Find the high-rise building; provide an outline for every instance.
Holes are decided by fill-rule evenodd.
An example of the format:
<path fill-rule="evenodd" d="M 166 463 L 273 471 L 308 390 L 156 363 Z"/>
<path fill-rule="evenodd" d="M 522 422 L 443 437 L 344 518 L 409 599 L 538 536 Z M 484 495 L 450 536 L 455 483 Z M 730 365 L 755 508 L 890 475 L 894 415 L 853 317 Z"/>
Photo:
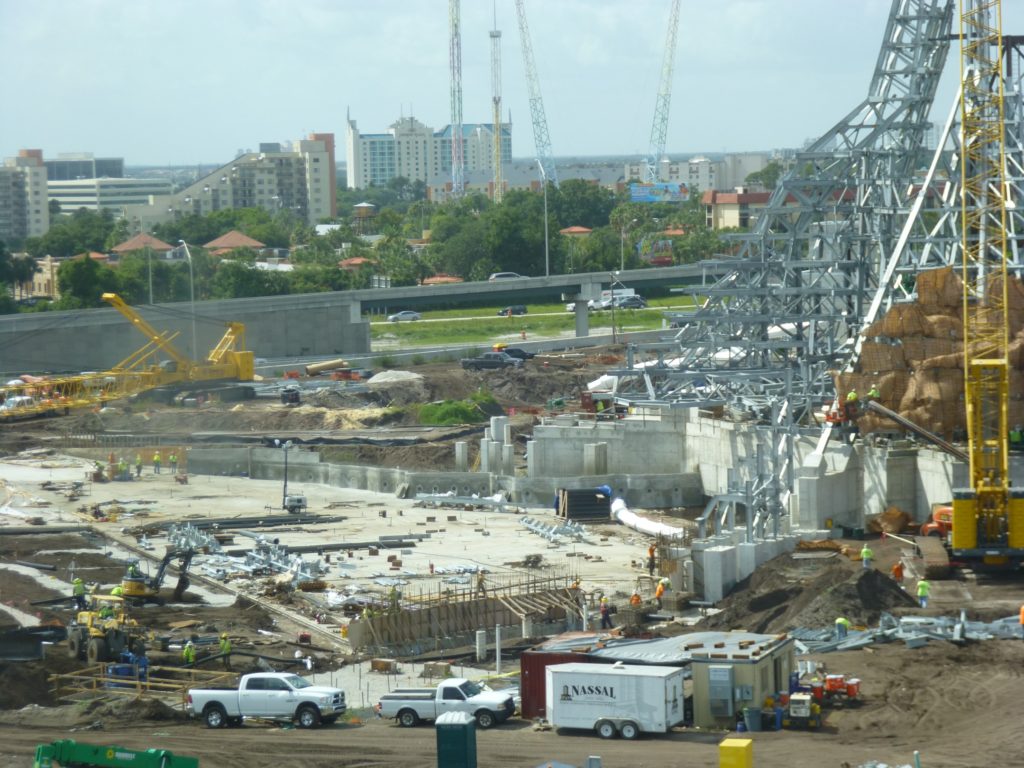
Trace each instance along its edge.
<path fill-rule="evenodd" d="M 62 153 L 57 155 L 56 159 L 44 160 L 48 173 L 48 181 L 66 181 L 84 179 L 113 178 L 124 178 L 124 158 L 95 158 L 92 153 Z"/>
<path fill-rule="evenodd" d="M 347 122 L 346 149 L 348 189 L 358 189 L 385 185 L 394 178 L 403 177 L 411 181 L 421 181 L 433 188 L 443 188 L 442 177 L 451 177 L 451 151 L 452 137 L 450 124 L 437 132 L 412 117 L 403 117 L 390 126 L 386 133 L 360 133 L 355 120 L 348 117 Z M 463 124 L 463 155 L 467 173 L 483 170 L 492 171 L 493 162 L 494 124 Z M 501 126 L 500 146 L 503 163 L 511 162 L 511 124 L 505 121 Z"/>
<path fill-rule="evenodd" d="M 315 134 L 310 138 L 285 146 L 279 143 L 261 143 L 258 152 L 245 153 L 175 193 L 151 197 L 145 205 L 125 205 L 122 215 L 132 223 L 134 231 L 149 231 L 156 224 L 187 215 L 205 215 L 220 210 L 238 208 L 262 208 L 272 213 L 290 211 L 311 225 L 334 216 L 336 212 L 335 187 L 334 134 Z"/>
<path fill-rule="evenodd" d="M 47 170 L 42 159 L 42 150 L 20 150 L 17 157 L 5 159 L 0 171 L 0 239 L 9 245 L 22 243 L 26 237 L 42 236 L 49 229 L 49 213 L 47 195 Z"/>

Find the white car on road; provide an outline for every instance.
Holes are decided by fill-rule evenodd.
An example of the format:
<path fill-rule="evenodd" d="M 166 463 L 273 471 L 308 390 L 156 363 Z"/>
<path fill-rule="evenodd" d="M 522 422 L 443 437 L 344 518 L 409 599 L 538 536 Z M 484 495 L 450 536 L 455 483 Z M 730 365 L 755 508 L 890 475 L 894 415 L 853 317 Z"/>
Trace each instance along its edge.
<path fill-rule="evenodd" d="M 421 314 L 417 312 L 409 310 L 405 310 L 389 315 L 387 319 L 391 322 L 410 321 L 417 321 L 421 319 Z"/>

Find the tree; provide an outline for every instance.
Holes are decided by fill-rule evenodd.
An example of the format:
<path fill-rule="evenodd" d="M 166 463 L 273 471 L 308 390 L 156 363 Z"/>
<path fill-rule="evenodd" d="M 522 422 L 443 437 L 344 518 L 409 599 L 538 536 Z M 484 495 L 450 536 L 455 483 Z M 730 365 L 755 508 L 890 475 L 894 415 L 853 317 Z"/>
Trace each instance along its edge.
<path fill-rule="evenodd" d="M 613 193 L 595 184 L 579 179 L 569 179 L 562 182 L 559 188 L 549 187 L 549 207 L 560 224 L 560 228 L 570 226 L 583 226 L 591 229 L 607 225 L 616 201 Z"/>
<path fill-rule="evenodd" d="M 784 170 L 782 165 L 777 161 L 771 161 L 765 167 L 758 171 L 751 173 L 745 178 L 744 183 L 752 185 L 758 184 L 769 190 L 774 189 Z"/>
<path fill-rule="evenodd" d="M 68 257 L 90 251 L 104 252 L 110 235 L 116 225 L 113 214 L 108 208 L 98 212 L 81 208 L 69 216 L 61 216 L 44 236 L 26 239 L 26 250 L 35 258 L 41 258 L 46 255 L 57 257 Z"/>
<path fill-rule="evenodd" d="M 116 292 L 119 287 L 116 272 L 86 255 L 65 262 L 58 268 L 57 279 L 61 297 L 55 304 L 56 309 L 79 309 L 102 306 L 101 295 L 106 292 Z"/>

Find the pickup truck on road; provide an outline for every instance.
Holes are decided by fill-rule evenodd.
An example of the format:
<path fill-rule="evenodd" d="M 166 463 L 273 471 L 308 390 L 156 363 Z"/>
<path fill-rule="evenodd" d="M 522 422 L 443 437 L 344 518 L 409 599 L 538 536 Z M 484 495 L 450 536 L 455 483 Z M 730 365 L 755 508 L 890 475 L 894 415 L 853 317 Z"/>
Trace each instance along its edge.
<path fill-rule="evenodd" d="M 346 711 L 345 693 L 340 689 L 314 685 L 300 676 L 289 673 L 253 673 L 242 676 L 238 689 L 189 689 L 187 697 L 190 715 L 202 718 L 209 728 L 241 725 L 244 717 L 294 722 L 303 729 L 333 722 Z"/>
<path fill-rule="evenodd" d="M 515 711 L 514 699 L 508 694 L 486 690 L 478 684 L 462 678 L 451 678 L 439 684 L 436 688 L 398 689 L 382 696 L 376 708 L 379 716 L 396 719 L 400 726 L 412 727 L 423 721 L 432 721 L 445 712 L 458 711 L 472 715 L 480 728 L 486 729 L 509 718 Z"/>
<path fill-rule="evenodd" d="M 523 366 L 523 360 L 509 355 L 503 352 L 486 352 L 479 356 L 474 358 L 464 358 L 460 362 L 462 368 L 468 370 L 498 369 L 510 367 L 517 368 Z"/>

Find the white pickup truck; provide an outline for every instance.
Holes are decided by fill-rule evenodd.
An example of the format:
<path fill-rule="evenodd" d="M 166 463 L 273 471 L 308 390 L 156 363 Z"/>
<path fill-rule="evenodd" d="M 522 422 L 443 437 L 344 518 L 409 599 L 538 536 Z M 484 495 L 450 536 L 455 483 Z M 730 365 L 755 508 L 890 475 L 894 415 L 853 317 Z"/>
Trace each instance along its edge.
<path fill-rule="evenodd" d="M 265 719 L 296 722 L 299 727 L 308 728 L 333 722 L 346 711 L 345 693 L 340 689 L 314 685 L 300 676 L 290 673 L 253 673 L 242 676 L 238 689 L 192 689 L 188 691 L 187 700 L 191 716 L 202 717 L 208 728 L 242 725 L 243 718 Z"/>
<path fill-rule="evenodd" d="M 509 718 L 515 711 L 514 699 L 509 694 L 487 690 L 477 683 L 461 678 L 451 678 L 439 684 L 436 688 L 398 689 L 382 696 L 376 708 L 379 716 L 396 719 L 402 727 L 413 727 L 421 721 L 432 721 L 445 712 L 457 711 L 472 714 L 480 728 L 486 729 Z"/>

